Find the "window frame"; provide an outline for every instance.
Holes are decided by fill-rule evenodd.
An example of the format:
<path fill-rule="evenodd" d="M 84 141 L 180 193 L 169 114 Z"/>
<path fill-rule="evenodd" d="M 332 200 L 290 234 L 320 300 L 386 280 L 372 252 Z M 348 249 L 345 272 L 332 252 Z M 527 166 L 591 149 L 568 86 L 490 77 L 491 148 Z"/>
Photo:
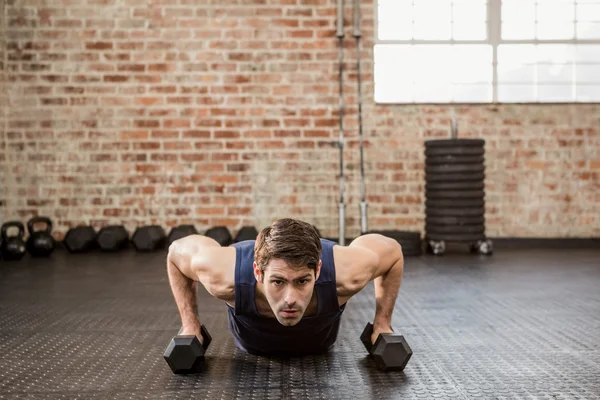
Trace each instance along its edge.
<path fill-rule="evenodd" d="M 389 45 L 470 45 L 478 44 L 490 45 L 492 48 L 492 102 L 487 101 L 468 103 L 451 101 L 445 102 L 431 102 L 427 103 L 417 102 L 402 102 L 398 101 L 379 103 L 377 104 L 480 104 L 480 105 L 491 104 L 599 104 L 600 100 L 596 101 L 569 101 L 553 102 L 539 101 L 517 102 L 500 102 L 498 99 L 498 49 L 500 45 L 521 44 L 537 45 L 542 44 L 569 44 L 600 45 L 600 39 L 524 39 L 502 39 L 502 0 L 487 0 L 487 39 L 481 40 L 457 40 L 453 39 L 445 40 L 423 40 L 419 39 L 403 40 L 383 40 L 379 39 L 379 0 L 374 0 L 374 42 L 373 47 L 384 44 Z M 575 18 L 574 22 L 577 22 L 577 13 L 575 9 Z"/>

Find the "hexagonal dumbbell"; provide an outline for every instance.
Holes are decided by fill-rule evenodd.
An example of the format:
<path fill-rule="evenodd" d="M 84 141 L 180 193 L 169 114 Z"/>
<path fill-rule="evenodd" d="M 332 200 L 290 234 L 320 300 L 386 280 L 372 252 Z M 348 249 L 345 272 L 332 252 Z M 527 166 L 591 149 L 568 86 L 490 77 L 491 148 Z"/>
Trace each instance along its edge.
<path fill-rule="evenodd" d="M 237 233 L 233 241 L 235 243 L 248 240 L 256 240 L 257 237 L 259 233 L 255 226 L 243 226 Z"/>
<path fill-rule="evenodd" d="M 196 234 L 200 233 L 196 229 L 194 225 L 188 224 L 184 224 L 173 228 L 170 230 L 167 240 L 167 244 L 170 246 L 174 241 L 190 235 Z"/>
<path fill-rule="evenodd" d="M 203 340 L 203 344 L 201 344 L 198 338 L 194 335 L 179 335 L 180 329 L 178 335 L 173 338 L 165 351 L 163 356 L 173 373 L 178 374 L 193 374 L 201 372 L 204 366 L 204 355 L 212 340 L 211 336 L 205 326 L 201 324 L 201 333 Z"/>
<path fill-rule="evenodd" d="M 398 334 L 388 333 L 379 334 L 374 344 L 371 344 L 371 337 L 373 333 L 373 325 L 368 322 L 360 337 L 360 339 L 369 353 L 373 357 L 378 368 L 383 371 L 389 371 L 393 370 L 402 371 L 405 367 L 412 355 L 412 351 L 404 337 Z"/>
<path fill-rule="evenodd" d="M 217 227 L 212 227 L 207 230 L 204 235 L 213 239 L 218 242 L 222 246 L 230 246 L 233 242 L 233 238 L 229 230 L 226 226 L 215 226 Z"/>
<path fill-rule="evenodd" d="M 127 248 L 129 241 L 129 234 L 123 225 L 108 225 L 110 226 L 103 227 L 98 233 L 96 237 L 96 241 L 101 250 L 106 251 L 118 251 Z"/>
<path fill-rule="evenodd" d="M 92 226 L 77 226 L 68 230 L 63 240 L 63 244 L 70 253 L 81 253 L 91 251 L 96 245 L 96 232 Z"/>
<path fill-rule="evenodd" d="M 131 240 L 134 246 L 138 252 L 150 252 L 164 247 L 166 240 L 166 234 L 163 228 L 158 225 L 151 225 L 137 228 L 134 233 Z"/>

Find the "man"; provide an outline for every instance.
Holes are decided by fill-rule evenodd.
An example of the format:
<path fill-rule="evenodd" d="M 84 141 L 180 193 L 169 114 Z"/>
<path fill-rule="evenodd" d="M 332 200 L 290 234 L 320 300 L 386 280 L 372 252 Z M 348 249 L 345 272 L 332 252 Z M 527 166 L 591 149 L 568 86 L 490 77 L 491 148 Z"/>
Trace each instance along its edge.
<path fill-rule="evenodd" d="M 404 260 L 400 245 L 394 240 L 378 234 L 361 235 L 346 247 L 321 238 L 311 224 L 291 218 L 277 219 L 259 234 L 256 241 L 244 241 L 224 248 L 211 238 L 195 235 L 176 240 L 169 248 L 167 267 L 170 284 L 182 321 L 182 335 L 194 334 L 202 342 L 196 296 L 198 282 L 202 283 L 211 295 L 225 302 L 228 307 L 229 327 L 238 348 L 255 355 L 302 355 L 320 353 L 328 350 L 336 340 L 341 316 L 349 299 L 363 289 L 369 281 L 374 280 L 375 290 L 375 312 L 372 342 L 382 333 L 392 332 L 391 325 L 392 312 L 402 280 Z"/>

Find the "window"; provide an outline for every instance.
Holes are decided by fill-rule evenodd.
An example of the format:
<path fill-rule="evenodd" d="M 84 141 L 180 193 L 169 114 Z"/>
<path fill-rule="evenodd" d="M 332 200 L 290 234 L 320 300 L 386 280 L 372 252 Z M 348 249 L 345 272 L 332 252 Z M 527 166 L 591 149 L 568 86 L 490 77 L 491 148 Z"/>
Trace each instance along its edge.
<path fill-rule="evenodd" d="M 379 103 L 450 103 L 529 102 L 600 102 L 600 0 L 377 0 L 377 35 L 374 52 L 375 101 Z"/>

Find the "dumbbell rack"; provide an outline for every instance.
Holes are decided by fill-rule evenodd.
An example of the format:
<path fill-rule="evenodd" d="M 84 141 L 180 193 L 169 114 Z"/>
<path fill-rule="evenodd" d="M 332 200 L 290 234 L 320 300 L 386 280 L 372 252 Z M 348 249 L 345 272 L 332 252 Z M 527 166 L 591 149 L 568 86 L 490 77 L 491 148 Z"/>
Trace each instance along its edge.
<path fill-rule="evenodd" d="M 425 174 L 426 178 L 425 193 L 426 201 L 425 205 L 426 215 L 425 225 L 427 248 L 428 252 L 438 255 L 444 254 L 446 247 L 446 242 L 468 243 L 471 251 L 487 255 L 492 253 L 492 243 L 485 235 L 485 180 L 484 151 L 485 141 L 481 139 L 443 139 L 425 141 Z"/>

